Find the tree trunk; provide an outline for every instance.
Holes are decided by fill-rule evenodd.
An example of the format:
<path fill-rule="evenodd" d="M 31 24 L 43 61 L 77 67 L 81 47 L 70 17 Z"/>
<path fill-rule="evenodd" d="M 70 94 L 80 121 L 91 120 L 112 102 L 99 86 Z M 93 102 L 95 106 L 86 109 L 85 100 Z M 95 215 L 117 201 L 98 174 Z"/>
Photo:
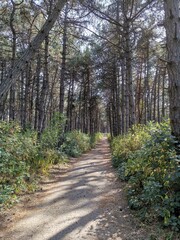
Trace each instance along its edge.
<path fill-rule="evenodd" d="M 14 23 L 13 25 L 15 15 L 16 7 L 15 3 L 12 1 L 11 0 L 13 7 L 10 17 L 10 26 L 13 38 L 12 39 L 12 58 L 11 67 L 13 68 L 14 66 L 16 54 L 16 31 L 14 27 Z M 9 118 L 10 120 L 14 120 L 15 118 L 15 83 L 13 84 L 12 85 L 10 89 L 9 104 Z"/>
<path fill-rule="evenodd" d="M 170 109 L 170 117 L 171 123 L 172 133 L 179 141 L 180 139 L 180 18 L 179 1 L 177 0 L 165 0 L 164 2 L 165 14 L 165 24 L 167 36 L 167 41 L 168 59 L 168 63 L 167 68 L 168 66 L 169 83 L 169 87 Z"/>
<path fill-rule="evenodd" d="M 166 72 L 166 68 L 165 66 L 162 80 L 162 117 L 164 120 L 165 114 L 165 86 Z"/>
<path fill-rule="evenodd" d="M 7 96 L 7 92 L 6 95 L 6 97 L 4 97 L 3 101 L 0 101 L 0 120 L 4 120 L 5 114 L 5 108 Z M 1 78 L 0 82 L 3 83 L 1 82 L 5 81 L 6 68 L 6 64 L 7 65 L 5 60 L 3 58 L 1 65 Z"/>
<path fill-rule="evenodd" d="M 126 109 L 125 94 L 125 74 L 124 63 L 124 59 L 122 59 L 121 70 L 122 80 L 121 95 L 122 95 L 121 100 L 121 104 L 122 120 L 122 128 L 121 126 L 122 130 L 122 134 L 126 133 L 125 132 L 125 113 Z"/>
<path fill-rule="evenodd" d="M 150 109 L 149 105 L 150 99 L 149 100 L 150 96 L 149 82 L 150 78 L 150 65 L 149 58 L 150 46 L 150 42 L 148 38 L 147 42 L 146 57 L 146 74 L 144 82 L 144 92 L 145 90 L 144 97 L 144 107 L 145 105 L 144 110 L 145 108 L 144 113 L 144 123 L 146 124 L 150 119 Z"/>
<path fill-rule="evenodd" d="M 39 108 L 39 113 L 38 126 L 38 130 L 39 134 L 41 134 L 43 129 L 44 129 L 44 124 L 45 114 L 46 109 L 47 97 L 49 86 L 49 80 L 48 63 L 49 45 L 49 38 L 48 35 L 45 39 L 45 48 L 44 65 L 43 83 L 40 97 Z"/>
<path fill-rule="evenodd" d="M 41 64 L 41 58 L 39 53 L 37 56 L 36 76 L 36 92 L 35 107 L 34 128 L 36 131 L 38 128 L 38 116 L 40 101 L 40 80 Z"/>
<path fill-rule="evenodd" d="M 126 37 L 125 42 L 126 40 L 126 46 L 125 50 L 126 58 L 126 80 L 128 87 L 128 92 L 129 104 L 129 108 L 130 118 L 129 127 L 132 127 L 133 123 L 134 125 L 136 121 L 135 116 L 135 111 L 134 94 L 133 86 L 132 73 L 132 54 L 130 44 L 130 35 L 129 31 L 130 31 L 129 27 L 129 23 L 127 21 L 127 24 L 125 28 L 126 32 L 125 37 Z"/>
<path fill-rule="evenodd" d="M 158 65 L 157 67 L 154 79 L 153 90 L 152 95 L 153 93 L 153 120 L 156 121 L 156 115 L 157 101 L 157 88 L 158 74 Z"/>
<path fill-rule="evenodd" d="M 64 110 L 64 90 L 65 92 L 64 86 L 65 80 L 66 64 L 66 60 L 67 44 L 67 23 L 68 7 L 68 3 L 66 3 L 65 15 L 64 18 L 63 35 L 62 58 L 61 72 L 60 81 L 60 95 L 59 108 L 59 112 L 63 114 Z"/>

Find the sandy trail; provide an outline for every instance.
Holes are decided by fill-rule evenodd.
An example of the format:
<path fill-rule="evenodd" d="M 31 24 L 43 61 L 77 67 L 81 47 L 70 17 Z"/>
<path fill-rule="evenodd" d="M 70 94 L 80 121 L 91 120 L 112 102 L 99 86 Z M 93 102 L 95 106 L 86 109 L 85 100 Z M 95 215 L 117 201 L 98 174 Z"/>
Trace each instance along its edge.
<path fill-rule="evenodd" d="M 58 240 L 62 239 L 67 240 L 79 240 L 83 239 L 92 240 L 112 240 L 110 239 L 122 240 L 147 239 L 146 234 L 138 225 L 131 215 L 127 205 L 123 190 L 123 184 L 118 181 L 111 166 L 110 159 L 110 152 L 107 140 L 103 139 L 96 148 L 85 154 L 79 159 L 74 160 L 72 165 L 63 171 L 59 169 L 54 169 L 52 181 L 43 182 L 43 189 L 36 201 L 23 207 L 18 209 L 20 213 L 21 217 L 17 218 L 10 228 L 0 232 L 0 239 L 7 240 Z"/>

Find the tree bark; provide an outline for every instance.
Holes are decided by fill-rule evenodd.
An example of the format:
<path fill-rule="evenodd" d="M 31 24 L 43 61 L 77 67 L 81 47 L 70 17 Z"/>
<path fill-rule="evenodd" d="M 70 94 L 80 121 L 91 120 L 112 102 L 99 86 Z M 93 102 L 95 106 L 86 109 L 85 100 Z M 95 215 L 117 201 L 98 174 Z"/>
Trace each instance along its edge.
<path fill-rule="evenodd" d="M 169 88 L 170 108 L 170 117 L 171 123 L 172 133 L 179 141 L 180 139 L 180 16 L 179 1 L 177 0 L 165 0 L 164 2 L 165 16 L 165 24 L 167 36 L 167 40 L 168 60 L 168 66 L 167 64 L 169 79 Z"/>
<path fill-rule="evenodd" d="M 6 95 L 3 100 L 4 101 L 0 101 L 0 120 L 4 120 L 5 118 L 5 108 L 7 96 L 7 93 Z M 3 83 L 1 82 L 5 81 L 5 77 L 4 77 L 6 73 L 7 64 L 5 59 L 3 59 L 1 65 L 1 78 L 0 82 Z"/>
<path fill-rule="evenodd" d="M 64 18 L 63 35 L 62 58 L 61 72 L 60 85 L 60 95 L 59 108 L 59 112 L 63 114 L 64 110 L 64 94 L 65 90 L 64 85 L 65 81 L 66 65 L 67 46 L 67 24 L 68 8 L 68 3 L 66 3 L 65 14 Z"/>
<path fill-rule="evenodd" d="M 41 134 L 44 128 L 44 122 L 46 111 L 47 97 L 49 86 L 49 77 L 48 64 L 49 46 L 49 39 L 48 35 L 45 39 L 44 60 L 44 67 L 43 80 L 41 92 L 40 96 L 39 107 L 38 125 L 38 133 Z"/>
<path fill-rule="evenodd" d="M 13 69 L 15 60 L 16 54 L 16 40 L 17 36 L 16 35 L 16 31 L 14 27 L 14 20 L 16 9 L 16 4 L 11 0 L 12 6 L 13 7 L 12 10 L 10 17 L 10 26 L 12 34 L 12 59 L 11 66 Z M 12 84 L 11 88 L 10 88 L 9 105 L 9 118 L 10 120 L 14 120 L 15 118 L 15 84 Z"/>
<path fill-rule="evenodd" d="M 41 57 L 39 53 L 38 52 L 37 59 L 36 74 L 36 80 L 35 78 L 36 84 L 36 90 L 35 90 L 36 92 L 35 107 L 34 125 L 34 129 L 37 130 L 38 128 L 38 116 L 40 101 L 40 80 L 41 64 Z"/>

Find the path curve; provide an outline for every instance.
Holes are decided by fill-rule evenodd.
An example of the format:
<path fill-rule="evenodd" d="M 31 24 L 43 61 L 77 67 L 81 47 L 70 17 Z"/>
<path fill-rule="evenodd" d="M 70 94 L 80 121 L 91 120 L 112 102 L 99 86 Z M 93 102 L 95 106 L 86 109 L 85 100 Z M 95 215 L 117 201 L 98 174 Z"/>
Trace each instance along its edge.
<path fill-rule="evenodd" d="M 113 240 L 122 240 L 147 239 L 146 234 L 138 225 L 131 215 L 125 199 L 123 189 L 124 185 L 117 180 L 114 171 L 111 166 L 110 159 L 110 150 L 107 140 L 103 139 L 97 146 L 97 147 L 78 159 L 74 159 L 71 166 L 64 170 L 55 168 L 52 173 L 53 177 L 51 181 L 47 181 L 43 183 L 43 192 L 39 193 L 38 197 L 34 203 L 31 198 L 31 203 L 18 209 L 20 216 L 10 228 L 0 233 L 0 239 L 7 240 L 77 240 Z"/>

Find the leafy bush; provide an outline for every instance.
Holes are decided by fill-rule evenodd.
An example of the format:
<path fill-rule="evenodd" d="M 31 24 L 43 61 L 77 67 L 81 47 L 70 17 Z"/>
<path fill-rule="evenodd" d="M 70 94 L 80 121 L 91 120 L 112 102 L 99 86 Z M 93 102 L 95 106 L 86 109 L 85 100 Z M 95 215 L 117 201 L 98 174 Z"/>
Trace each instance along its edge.
<path fill-rule="evenodd" d="M 113 139 L 111 142 L 112 156 L 113 154 L 112 162 L 114 167 L 118 167 L 120 164 L 128 159 L 130 154 L 140 148 L 143 144 L 145 140 L 149 138 L 149 135 L 147 131 L 147 126 L 141 125 L 135 125 L 126 135 L 118 136 L 114 138 Z"/>
<path fill-rule="evenodd" d="M 103 134 L 99 132 L 98 133 L 94 133 L 94 134 L 90 136 L 90 144 L 92 148 L 95 147 L 98 142 L 103 138 Z"/>
<path fill-rule="evenodd" d="M 62 135 L 65 124 L 65 118 L 62 114 L 56 113 L 55 112 L 54 116 L 51 121 L 49 125 L 43 132 L 41 135 L 41 144 L 43 148 L 57 148 L 60 136 Z"/>
<path fill-rule="evenodd" d="M 34 167 L 32 163 L 37 159 L 38 153 L 38 146 L 36 145 L 37 137 L 37 133 L 28 131 L 24 133 L 18 124 L 14 122 L 8 123 L 4 122 L 0 122 L 0 197 L 0 206 L 8 206 L 12 204 L 16 199 L 18 194 L 31 188 L 33 190 L 34 181 L 28 181 L 28 180 L 33 172 Z"/>
<path fill-rule="evenodd" d="M 9 123 L 5 122 L 0 122 L 0 207 L 8 206 L 12 204 L 17 198 L 17 194 L 26 191 L 34 191 L 36 188 L 36 183 L 37 175 L 41 173 L 46 173 L 51 165 L 66 161 L 66 156 L 55 148 L 57 136 L 57 134 L 55 138 L 55 131 L 52 127 L 52 137 L 50 141 L 52 140 L 52 145 L 49 144 L 47 149 L 48 138 L 45 137 L 47 132 L 51 136 L 49 128 L 43 136 L 41 143 L 37 136 L 37 132 L 30 130 L 23 131 L 17 123 L 13 122 Z"/>
<path fill-rule="evenodd" d="M 49 168 L 49 163 L 50 165 L 62 163 L 63 162 L 67 162 L 68 160 L 67 155 L 64 153 L 58 150 L 54 149 L 46 149 L 48 150 L 44 151 L 44 162 L 47 162 L 48 163 L 47 168 L 48 170 Z"/>
<path fill-rule="evenodd" d="M 89 135 L 88 135 L 76 130 L 73 131 L 68 133 L 67 133 L 65 137 L 65 140 L 62 146 L 61 147 L 61 151 L 62 151 L 69 156 L 73 157 L 77 157 L 81 155 L 83 153 L 90 149 L 90 139 Z"/>
<path fill-rule="evenodd" d="M 154 221 L 156 219 L 162 219 L 165 226 L 169 226 L 174 230 L 179 230 L 180 226 L 180 220 L 179 216 L 180 212 L 180 176 L 179 159 L 175 150 L 175 139 L 171 134 L 170 127 L 168 122 L 160 124 L 151 123 L 146 126 L 135 127 L 133 131 L 128 132 L 126 140 L 126 135 L 115 139 L 112 143 L 113 157 L 113 165 L 118 168 L 118 173 L 121 179 L 128 180 L 128 198 L 129 204 L 132 209 L 138 210 L 138 214 L 142 220 Z M 118 138 L 120 143 L 118 146 Z"/>

